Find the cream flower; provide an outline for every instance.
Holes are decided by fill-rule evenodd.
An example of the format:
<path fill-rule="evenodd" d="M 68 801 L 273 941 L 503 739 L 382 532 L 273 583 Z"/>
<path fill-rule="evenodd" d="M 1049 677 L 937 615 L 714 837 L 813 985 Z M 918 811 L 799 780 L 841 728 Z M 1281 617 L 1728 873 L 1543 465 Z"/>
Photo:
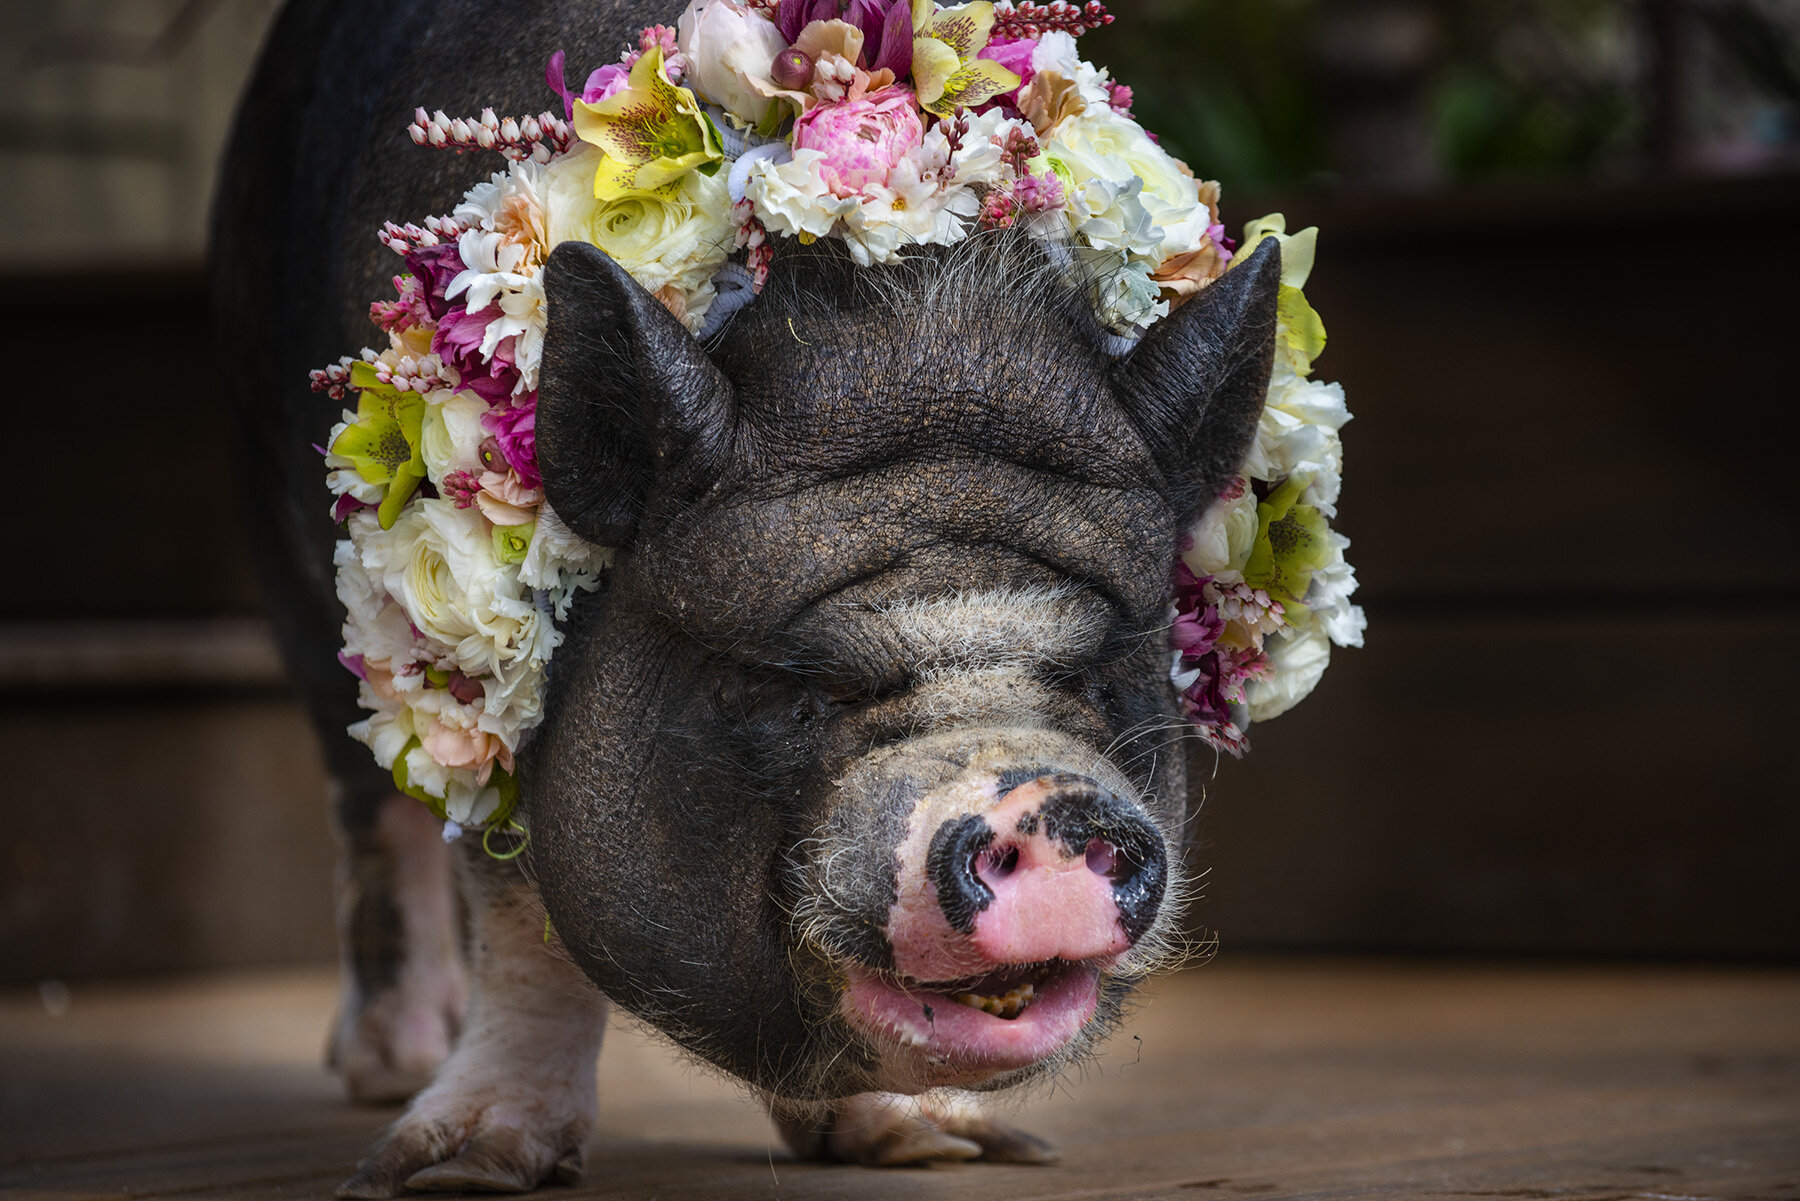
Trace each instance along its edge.
<path fill-rule="evenodd" d="M 1135 177 L 1143 182 L 1138 199 L 1157 231 L 1153 258 L 1160 260 L 1197 249 L 1211 224 L 1209 209 L 1199 199 L 1199 184 L 1174 159 L 1153 142 L 1138 123 L 1115 112 L 1102 103 L 1059 123 L 1042 145 L 1044 157 L 1066 185 L 1104 179 L 1117 185 Z"/>
<path fill-rule="evenodd" d="M 788 45 L 774 23 L 733 0 L 692 0 L 677 22 L 679 49 L 690 65 L 685 82 L 708 100 L 749 125 L 763 122 L 775 101 L 754 87 L 752 81 L 760 81 L 768 89 L 771 63 Z"/>
<path fill-rule="evenodd" d="M 1196 575 L 1211 575 L 1223 583 L 1239 583 L 1259 529 L 1256 495 L 1242 479 L 1237 497 L 1217 500 L 1190 530 L 1192 544 L 1182 555 L 1182 559 Z"/>
<path fill-rule="evenodd" d="M 576 239 L 598 245 L 651 293 L 671 285 L 690 295 L 707 283 L 733 249 L 734 226 L 725 171 L 709 176 L 692 171 L 682 176 L 677 190 L 667 199 L 643 193 L 614 201 L 600 201 L 593 196 L 593 180 L 601 153 L 588 145 L 553 162 L 547 170 L 549 234 L 553 243 Z M 697 322 L 691 305 L 687 318 L 694 329 Z"/>
<path fill-rule="evenodd" d="M 521 581 L 528 587 L 547 591 L 551 597 L 559 620 L 567 616 L 568 606 L 576 590 L 591 591 L 597 587 L 601 573 L 611 565 L 614 551 L 581 538 L 568 529 L 548 503 L 544 502 L 538 506 L 536 528 L 526 557 L 519 567 Z"/>
<path fill-rule="evenodd" d="M 479 473 L 482 469 L 479 448 L 488 434 L 481 424 L 481 417 L 489 408 L 487 402 L 469 392 L 457 392 L 441 404 L 429 406 L 423 416 L 421 426 L 421 450 L 431 482 L 441 488 L 445 475 L 458 470 Z"/>
<path fill-rule="evenodd" d="M 829 234 L 839 219 L 855 210 L 859 202 L 856 198 L 834 196 L 824 181 L 821 166 L 825 156 L 820 151 L 802 149 L 794 152 L 786 161 L 777 162 L 774 156 L 761 158 L 754 164 L 744 182 L 744 195 L 753 204 L 756 216 L 769 230 L 810 241 Z"/>
<path fill-rule="evenodd" d="M 495 561 L 487 522 L 475 508 L 460 510 L 444 499 L 426 499 L 410 505 L 390 531 L 373 531 L 362 544 L 362 559 L 371 576 L 379 570 L 384 588 L 404 608 L 411 623 L 429 639 L 452 651 L 464 672 L 477 676 L 523 656 L 548 658 L 549 647 L 540 648 L 548 624 L 524 596 L 515 570 Z"/>
<path fill-rule="evenodd" d="M 1281 715 L 1305 698 L 1315 688 L 1329 663 L 1331 643 L 1323 627 L 1316 622 L 1303 629 L 1293 628 L 1270 636 L 1264 641 L 1263 649 L 1271 661 L 1272 670 L 1261 678 L 1251 678 L 1245 682 L 1245 699 L 1251 721 L 1265 721 Z"/>

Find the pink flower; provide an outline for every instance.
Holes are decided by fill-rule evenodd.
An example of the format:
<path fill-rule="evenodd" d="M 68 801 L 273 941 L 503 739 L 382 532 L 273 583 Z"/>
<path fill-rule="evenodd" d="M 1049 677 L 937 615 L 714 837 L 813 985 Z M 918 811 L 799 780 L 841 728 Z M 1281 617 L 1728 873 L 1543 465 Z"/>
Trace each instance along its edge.
<path fill-rule="evenodd" d="M 512 395 L 520 376 L 513 362 L 513 338 L 503 339 L 490 359 L 481 355 L 480 348 L 490 322 L 500 315 L 497 304 L 472 313 L 454 304 L 440 319 L 432 341 L 432 351 L 458 371 L 461 387 L 473 392 L 491 404 L 504 401 Z"/>
<path fill-rule="evenodd" d="M 885 185 L 893 168 L 907 152 L 921 145 L 923 129 L 914 95 L 910 89 L 898 85 L 883 88 L 858 99 L 816 106 L 797 119 L 794 130 L 794 149 L 814 149 L 826 155 L 820 167 L 823 180 L 836 197 L 861 196 L 870 185 Z"/>
<path fill-rule="evenodd" d="M 1038 43 L 1038 39 L 1012 39 L 992 37 L 977 54 L 977 58 L 991 60 L 1020 76 L 1020 90 L 1029 85 L 1033 75 L 1032 58 Z M 1016 97 L 1016 90 L 1012 95 Z"/>
<path fill-rule="evenodd" d="M 527 392 L 504 406 L 497 405 L 482 416 L 482 424 L 499 442 L 503 456 L 526 488 L 540 489 L 543 482 L 537 468 L 535 449 L 535 420 L 536 392 Z"/>

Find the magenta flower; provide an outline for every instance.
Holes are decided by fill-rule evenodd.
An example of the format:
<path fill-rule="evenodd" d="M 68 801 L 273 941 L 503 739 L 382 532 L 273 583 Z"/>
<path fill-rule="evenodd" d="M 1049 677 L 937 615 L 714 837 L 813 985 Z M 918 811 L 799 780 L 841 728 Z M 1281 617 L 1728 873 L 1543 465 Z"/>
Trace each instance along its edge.
<path fill-rule="evenodd" d="M 418 302 L 432 321 L 442 321 L 452 306 L 445 293 L 450 282 L 466 268 L 456 238 L 430 245 L 417 247 L 405 256 L 406 268 L 418 282 L 421 292 Z"/>
<path fill-rule="evenodd" d="M 910 0 L 852 0 L 843 19 L 861 31 L 864 37 L 861 65 L 872 73 L 884 68 L 891 69 L 897 79 L 904 79 L 911 70 L 914 33 Z"/>
<path fill-rule="evenodd" d="M 993 61 L 1018 75 L 1020 79 L 1020 89 L 1028 86 L 1034 74 L 1031 64 L 1033 54 L 1038 44 L 1037 39 L 1012 39 L 992 37 L 975 57 Z M 1016 90 L 1009 95 L 1016 98 Z"/>
<path fill-rule="evenodd" d="M 495 437 L 508 464 L 527 488 L 541 488 L 543 484 L 537 465 L 535 450 L 535 425 L 536 393 L 532 391 L 512 399 L 509 404 L 493 406 L 482 418 L 482 425 Z"/>
<path fill-rule="evenodd" d="M 496 304 L 473 313 L 454 306 L 440 318 L 432 343 L 432 351 L 458 371 L 461 387 L 473 392 L 491 404 L 505 401 L 512 396 L 520 377 L 512 359 L 512 338 L 504 339 L 489 358 L 483 356 L 480 349 L 488 324 L 501 315 Z"/>
<path fill-rule="evenodd" d="M 844 197 L 861 195 L 870 185 L 885 185 L 893 168 L 907 152 L 921 145 L 923 128 L 913 92 L 895 84 L 861 98 L 812 108 L 795 121 L 793 146 L 797 149 L 814 149 L 824 154 L 820 175 L 835 196 Z"/>

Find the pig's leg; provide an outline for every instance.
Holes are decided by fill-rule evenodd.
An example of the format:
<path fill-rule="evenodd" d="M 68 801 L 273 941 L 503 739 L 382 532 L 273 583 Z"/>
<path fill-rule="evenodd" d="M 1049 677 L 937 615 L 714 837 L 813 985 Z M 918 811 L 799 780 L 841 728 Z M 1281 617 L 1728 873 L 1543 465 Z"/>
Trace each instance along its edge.
<path fill-rule="evenodd" d="M 558 939 L 547 940 L 544 909 L 516 866 L 484 859 L 477 839 L 467 838 L 459 870 L 471 925 L 471 985 L 468 1015 L 462 1037 L 430 1086 L 417 1096 L 352 1179 L 339 1188 L 338 1197 L 392 1197 L 407 1189 L 525 1192 L 550 1179 L 569 1183 L 580 1176 L 584 1145 L 597 1115 L 596 1065 L 608 1002 L 568 959 Z"/>
<path fill-rule="evenodd" d="M 789 1147 L 799 1157 L 861 1163 L 870 1166 L 904 1166 L 939 1160 L 972 1160 L 1024 1164 L 1054 1163 L 1059 1153 L 1047 1142 L 987 1116 L 974 1094 L 942 1088 L 917 1097 L 888 1093 L 865 1093 L 827 1104 L 796 1103 L 780 1099 L 768 1101 L 770 1112 Z"/>
<path fill-rule="evenodd" d="M 417 801 L 393 792 L 341 787 L 335 815 L 345 852 L 341 861 L 338 918 L 344 990 L 327 1057 L 354 1100 L 371 1103 L 404 1101 L 426 1085 L 451 1049 L 462 1021 L 467 992 L 450 853 L 440 836 L 441 824 Z"/>

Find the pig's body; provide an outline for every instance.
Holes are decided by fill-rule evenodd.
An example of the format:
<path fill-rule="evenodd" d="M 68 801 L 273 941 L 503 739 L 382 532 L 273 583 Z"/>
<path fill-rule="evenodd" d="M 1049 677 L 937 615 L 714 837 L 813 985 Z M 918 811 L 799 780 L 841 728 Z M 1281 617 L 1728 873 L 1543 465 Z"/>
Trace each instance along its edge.
<path fill-rule="evenodd" d="M 1253 429 L 1268 371 L 1277 262 L 1271 242 L 1115 363 L 1083 297 L 1035 242 L 982 236 L 889 269 L 856 269 L 834 243 L 782 248 L 767 291 L 704 349 L 604 255 L 571 243 L 547 265 L 550 322 L 538 402 L 538 450 L 549 500 L 574 531 L 621 547 L 606 587 L 579 603 L 557 658 L 543 726 L 521 762 L 531 875 L 465 854 L 473 991 L 461 1041 L 350 1189 L 374 1196 L 411 1184 L 527 1187 L 574 1168 L 593 1113 L 593 1058 L 608 995 L 763 1092 L 796 1149 L 884 1163 L 947 1156 L 1041 1159 L 1043 1146 L 984 1118 L 958 1089 L 993 1089 L 1059 1069 L 1108 1028 L 1132 983 L 1157 964 L 1171 930 L 1187 800 L 1163 627 L 1176 534 L 1235 471 Z M 416 149 L 403 132 L 414 107 L 529 113 L 545 108 L 542 64 L 559 47 L 574 65 L 608 62 L 638 26 L 675 19 L 676 7 L 394 5 L 384 16 L 345 3 L 286 13 L 248 100 L 222 195 L 217 249 L 224 329 L 284 634 L 330 753 L 353 867 L 344 910 L 350 981 L 338 1053 L 355 1091 L 378 1096 L 416 1088 L 464 1020 L 446 906 L 431 907 L 432 833 L 341 728 L 358 717 L 352 679 L 338 668 L 331 524 L 313 450 L 337 408 L 306 391 L 306 370 L 368 340 L 366 307 L 399 268 L 372 235 L 382 222 L 444 212 L 497 161 Z"/>

